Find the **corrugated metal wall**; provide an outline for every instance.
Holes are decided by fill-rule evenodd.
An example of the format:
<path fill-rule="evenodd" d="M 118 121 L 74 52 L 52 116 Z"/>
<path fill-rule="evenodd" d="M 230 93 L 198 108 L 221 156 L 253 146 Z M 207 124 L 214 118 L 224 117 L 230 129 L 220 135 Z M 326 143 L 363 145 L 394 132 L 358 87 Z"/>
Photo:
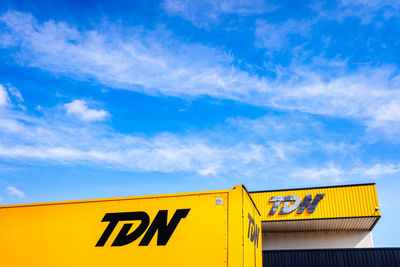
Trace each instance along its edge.
<path fill-rule="evenodd" d="M 380 210 L 374 208 L 379 207 L 375 184 L 363 184 L 359 185 L 355 185 L 328 187 L 324 187 L 307 189 L 299 189 L 275 191 L 267 191 L 251 192 L 250 194 L 262 215 L 262 221 L 271 221 L 311 219 L 361 217 L 380 216 Z M 288 214 L 280 215 L 279 211 L 283 204 L 281 204 L 277 212 L 273 215 L 268 215 L 274 203 L 269 201 L 271 197 L 280 196 L 286 196 L 295 195 L 303 199 L 307 194 L 311 194 L 313 199 L 316 194 L 321 194 L 325 194 L 324 198 L 319 203 L 313 214 L 306 211 L 301 214 L 298 214 L 294 211 Z"/>
<path fill-rule="evenodd" d="M 285 250 L 263 251 L 263 267 L 288 267 L 297 266 L 313 267 L 316 266 L 331 267 L 341 266 L 339 267 L 350 266 L 348 267 L 366 266 L 370 267 L 375 266 L 389 267 L 400 266 L 400 248 L 364 248 L 360 249 L 331 249 L 309 250 Z"/>

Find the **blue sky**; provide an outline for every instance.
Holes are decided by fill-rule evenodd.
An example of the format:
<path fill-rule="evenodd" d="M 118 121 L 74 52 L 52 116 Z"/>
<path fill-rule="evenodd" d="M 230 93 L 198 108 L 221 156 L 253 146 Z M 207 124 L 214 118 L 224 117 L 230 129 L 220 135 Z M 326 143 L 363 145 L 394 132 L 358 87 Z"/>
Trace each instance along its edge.
<path fill-rule="evenodd" d="M 232 0 L 210 1 L 167 0 L 163 1 L 5 1 L 0 5 L 0 204 L 137 195 L 231 188 L 236 184 L 245 184 L 249 190 L 274 189 L 328 185 L 376 182 L 382 217 L 374 231 L 375 246 L 400 246 L 400 237 L 397 228 L 400 205 L 398 199 L 400 167 L 400 2 L 391 0 L 295 1 Z"/>

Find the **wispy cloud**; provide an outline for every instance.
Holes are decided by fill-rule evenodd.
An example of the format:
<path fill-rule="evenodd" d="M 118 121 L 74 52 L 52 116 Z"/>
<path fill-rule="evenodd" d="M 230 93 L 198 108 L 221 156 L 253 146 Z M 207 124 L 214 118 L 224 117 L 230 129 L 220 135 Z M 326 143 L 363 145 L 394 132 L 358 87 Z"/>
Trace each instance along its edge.
<path fill-rule="evenodd" d="M 14 196 L 16 196 L 20 198 L 24 198 L 25 197 L 25 193 L 22 191 L 13 186 L 7 186 L 6 189 L 9 195 Z"/>
<path fill-rule="evenodd" d="M 304 181 L 313 181 L 321 183 L 351 182 L 373 180 L 384 178 L 393 175 L 397 177 L 400 173 L 400 165 L 391 163 L 380 163 L 370 166 L 366 164 L 360 164 L 360 162 L 354 162 L 353 165 L 347 166 L 341 166 L 332 162 L 330 162 L 324 166 L 320 166 L 301 168 L 295 168 L 289 175 L 290 178 L 297 179 L 301 179 Z"/>
<path fill-rule="evenodd" d="M 9 93 L 16 98 L 19 102 L 23 102 L 24 100 L 20 91 L 16 88 L 11 86 L 11 87 L 8 88 Z"/>
<path fill-rule="evenodd" d="M 395 99 L 377 109 L 375 116 L 375 119 L 379 121 L 400 121 L 400 99 Z"/>
<path fill-rule="evenodd" d="M 103 29 L 81 32 L 65 23 L 50 21 L 40 24 L 29 14 L 10 11 L 2 16 L 0 20 L 3 24 L 3 35 L 7 35 L 15 41 L 2 44 L 7 47 L 14 46 L 21 48 L 21 53 L 18 53 L 18 61 L 24 62 L 30 66 L 57 73 L 62 73 L 82 79 L 90 77 L 108 86 L 153 94 L 159 94 L 185 96 L 194 96 L 211 95 L 215 97 L 227 97 L 233 99 L 242 99 L 251 91 L 264 92 L 268 89 L 268 84 L 257 77 L 232 66 L 232 57 L 221 50 L 206 47 L 198 44 L 187 44 L 178 42 L 169 37 L 170 33 L 162 29 L 154 31 L 144 31 L 138 28 L 130 30 L 128 34 L 111 25 L 107 28 Z"/>
<path fill-rule="evenodd" d="M 390 174 L 396 175 L 399 169 L 395 163 L 375 163 L 371 166 L 361 164 L 352 158 L 362 153 L 356 144 L 338 140 L 335 133 L 329 134 L 321 123 L 304 114 L 265 116 L 256 119 L 240 118 L 230 118 L 223 124 L 207 130 L 188 131 L 182 134 L 164 132 L 148 135 L 136 133 L 126 134 L 118 133 L 104 122 L 82 124 L 78 121 L 70 119 L 62 104 L 42 109 L 40 117 L 36 117 L 28 111 L 14 109 L 12 103 L 0 111 L 0 158 L 20 162 L 47 162 L 45 164 L 88 165 L 93 167 L 142 172 L 161 172 L 166 173 L 181 172 L 194 173 L 201 176 L 217 176 L 226 175 L 238 177 L 257 177 L 267 179 L 284 179 L 323 183 L 343 181 L 352 175 L 359 178 L 379 177 Z M 311 161 L 318 156 L 318 166 L 304 167 L 304 159 Z M 350 160 L 345 167 L 334 162 L 337 158 Z"/>
<path fill-rule="evenodd" d="M 0 130 L 0 157 L 20 161 L 45 161 L 51 164 L 84 164 L 107 168 L 144 172 L 190 172 L 205 176 L 210 175 L 219 175 L 223 173 L 242 173 L 246 169 L 254 169 L 267 168 L 280 159 L 275 147 L 249 142 L 245 140 L 233 144 L 229 143 L 221 144 L 219 139 L 226 138 L 224 134 L 215 132 L 212 138 L 205 138 L 206 133 L 187 133 L 183 135 L 168 133 L 160 133 L 150 136 L 143 136 L 143 134 L 120 134 L 104 124 L 82 124 L 69 119 L 59 106 L 44 110 L 42 117 L 33 117 L 24 111 L 8 108 L 1 111 Z"/>
<path fill-rule="evenodd" d="M 366 176 L 378 177 L 383 175 L 387 175 L 396 174 L 400 173 L 400 167 L 398 164 L 397 166 L 393 164 L 377 164 L 369 168 L 366 168 L 358 170 L 360 172 Z"/>
<path fill-rule="evenodd" d="M 368 24 L 374 21 L 378 18 L 378 21 L 385 20 L 389 19 L 393 17 L 399 17 L 399 13 L 400 5 L 399 1 L 393 0 L 382 0 L 378 1 L 370 0 L 339 0 L 335 6 L 330 5 L 329 8 L 324 5 L 324 2 L 318 2 L 312 7 L 319 12 L 319 16 L 321 19 L 325 19 L 342 21 L 348 18 L 359 18 L 362 24 Z"/>
<path fill-rule="evenodd" d="M 84 121 L 90 122 L 93 121 L 99 121 L 103 120 L 109 116 L 108 112 L 102 109 L 99 110 L 93 109 L 88 108 L 87 102 L 83 100 L 75 100 L 70 103 L 64 104 L 67 114 L 75 116 Z"/>
<path fill-rule="evenodd" d="M 3 85 L 0 85 L 0 106 L 4 106 L 8 104 L 9 102 L 9 97 L 7 91 Z"/>
<path fill-rule="evenodd" d="M 324 75 L 320 75 L 304 67 L 298 69 L 298 73 L 294 74 L 289 82 L 280 90 L 280 94 L 271 97 L 271 103 L 277 107 L 289 110 L 297 110 L 308 113 L 315 114 L 320 114 L 344 118 L 351 118 L 358 119 L 370 126 L 379 127 L 381 122 L 392 124 L 399 119 L 396 111 L 400 103 L 399 71 L 393 67 L 384 67 L 378 68 L 365 67 L 356 72 L 349 71 L 348 74 L 335 74 L 331 77 Z"/>
<path fill-rule="evenodd" d="M 306 113 L 327 115 L 336 117 L 360 119 L 377 128 L 381 122 L 392 124 L 399 120 L 397 111 L 400 101 L 400 79 L 399 70 L 393 66 L 365 67 L 354 70 L 349 68 L 344 64 L 337 64 L 336 60 L 324 62 L 323 66 L 330 66 L 329 71 L 316 64 L 293 64 L 285 69 L 276 68 L 277 78 L 263 77 L 240 69 L 233 65 L 233 57 L 219 49 L 206 47 L 198 44 L 189 44 L 177 41 L 166 31 L 161 29 L 154 32 L 132 28 L 128 34 L 110 24 L 107 28 L 81 32 L 65 23 L 50 21 L 40 24 L 29 14 L 9 11 L 1 17 L 3 34 L 14 40 L 3 43 L 4 47 L 16 46 L 21 52 L 16 54 L 19 62 L 51 72 L 60 73 L 82 79 L 91 78 L 109 87 L 132 90 L 153 95 L 160 94 L 183 97 L 200 97 L 205 95 L 217 98 L 230 99 L 256 105 L 272 107 L 287 110 L 298 110 Z M 292 22 L 287 22 L 286 33 L 291 32 L 294 27 Z M 279 42 L 271 42 L 272 48 Z M 285 38 L 277 36 L 278 40 Z"/>
<path fill-rule="evenodd" d="M 329 166 L 325 167 L 311 168 L 307 168 L 299 169 L 290 174 L 289 177 L 294 178 L 300 178 L 308 180 L 313 180 L 318 182 L 327 181 L 332 182 L 336 182 L 340 181 L 340 177 L 343 173 L 343 171 L 332 163 L 330 163 Z"/>
<path fill-rule="evenodd" d="M 237 14 L 243 16 L 262 13 L 269 12 L 275 9 L 273 5 L 264 0 L 249 0 L 245 1 L 241 0 L 222 0 L 218 1 L 206 0 L 198 0 L 194 1 L 186 0 L 165 0 L 162 5 L 162 6 L 167 14 L 180 16 L 189 21 L 199 28 L 208 28 L 210 24 L 217 23 L 227 15 Z"/>
<path fill-rule="evenodd" d="M 298 21 L 290 19 L 285 22 L 281 24 L 276 24 L 268 23 L 264 20 L 258 20 L 255 32 L 256 42 L 256 46 L 266 48 L 273 51 L 275 50 L 279 50 L 283 47 L 287 47 L 289 40 L 290 36 L 296 35 L 305 36 L 309 35 L 313 22 L 310 20 L 306 20 Z"/>
<path fill-rule="evenodd" d="M 54 164 L 86 164 L 131 171 L 148 172 L 191 172 L 203 175 L 215 175 L 231 173 L 235 170 L 241 174 L 246 168 L 245 166 L 253 164 L 261 165 L 270 163 L 271 159 L 266 159 L 267 148 L 254 145 L 250 148 L 243 144 L 231 148 L 225 147 L 219 147 L 214 144 L 208 144 L 201 140 L 190 139 L 189 137 L 182 141 L 173 136 L 169 137 L 159 137 L 152 139 L 139 139 L 120 142 L 115 145 L 113 149 L 102 149 L 99 147 L 94 147 L 90 149 L 80 148 L 74 148 L 62 146 L 49 147 L 27 146 L 0 147 L 0 156 L 13 159 L 45 160 Z M 117 140 L 101 140 L 109 146 L 112 141 L 117 142 Z"/>
<path fill-rule="evenodd" d="M 208 130 L 193 132 L 189 131 L 184 134 L 164 133 L 159 133 L 151 135 L 135 134 L 121 134 L 101 122 L 97 124 L 82 124 L 70 119 L 60 106 L 43 109 L 40 117 L 29 116 L 29 111 L 15 109 L 11 107 L 1 110 L 0 131 L 0 158 L 18 161 L 40 162 L 44 161 L 49 164 L 87 165 L 105 168 L 144 172 L 184 172 L 195 173 L 201 176 L 214 176 L 227 175 L 245 177 L 268 177 L 268 173 L 278 171 L 281 164 L 287 165 L 297 164 L 298 156 L 302 157 L 316 149 L 315 144 L 289 134 L 293 131 L 297 132 L 312 131 L 315 126 L 305 126 L 295 121 L 290 122 L 279 117 L 264 117 L 256 120 L 242 119 L 229 119 L 226 125 L 220 125 Z"/>

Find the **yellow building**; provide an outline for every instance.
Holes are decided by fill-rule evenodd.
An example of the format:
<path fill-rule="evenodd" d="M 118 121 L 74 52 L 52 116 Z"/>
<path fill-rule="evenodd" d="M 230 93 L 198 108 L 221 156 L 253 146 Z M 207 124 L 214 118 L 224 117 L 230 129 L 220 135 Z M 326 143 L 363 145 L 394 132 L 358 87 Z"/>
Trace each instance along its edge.
<path fill-rule="evenodd" d="M 371 231 L 380 217 L 380 212 L 375 184 L 359 184 L 355 185 L 332 186 L 296 189 L 260 191 L 250 193 L 261 214 L 263 238 L 263 250 L 296 249 L 346 248 L 373 247 L 373 243 Z"/>

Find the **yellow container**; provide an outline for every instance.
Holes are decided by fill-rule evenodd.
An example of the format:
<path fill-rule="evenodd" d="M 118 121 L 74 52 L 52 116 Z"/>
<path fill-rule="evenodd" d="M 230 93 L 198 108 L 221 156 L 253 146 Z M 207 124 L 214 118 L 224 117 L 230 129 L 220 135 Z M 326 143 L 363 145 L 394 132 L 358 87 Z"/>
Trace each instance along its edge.
<path fill-rule="evenodd" d="M 46 203 L 19 205 L 0 206 L 0 266 L 41 266 L 75 266 L 213 266 L 262 266 L 261 216 L 244 186 L 239 185 L 229 190 L 118 198 Z"/>

